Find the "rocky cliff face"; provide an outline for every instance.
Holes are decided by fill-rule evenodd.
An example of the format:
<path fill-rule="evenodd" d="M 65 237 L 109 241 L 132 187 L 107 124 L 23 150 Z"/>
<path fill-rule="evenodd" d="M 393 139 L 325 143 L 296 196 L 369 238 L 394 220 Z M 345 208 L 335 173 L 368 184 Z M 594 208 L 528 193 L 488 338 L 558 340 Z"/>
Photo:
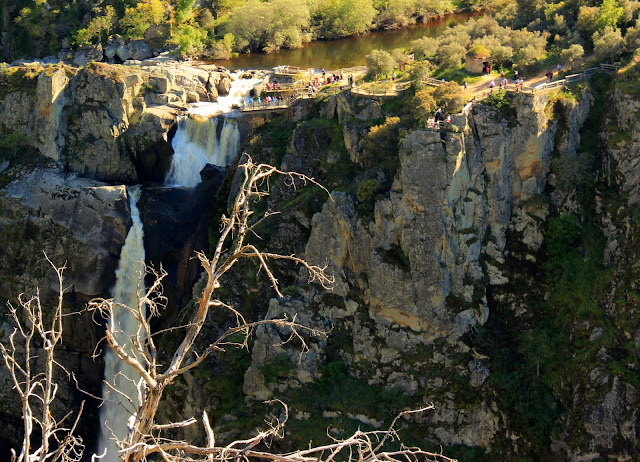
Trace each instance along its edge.
<path fill-rule="evenodd" d="M 45 260 L 45 255 L 58 266 L 65 266 L 65 307 L 71 312 L 81 312 L 89 300 L 95 297 L 110 297 L 121 248 L 131 224 L 128 198 L 125 186 L 112 186 L 92 180 L 78 178 L 52 169 L 40 168 L 21 173 L 3 189 L 0 199 L 0 239 L 2 246 L 0 257 L 0 299 L 4 305 L 7 300 L 14 304 L 18 293 L 32 296 L 37 286 L 44 309 L 57 302 L 58 291 L 56 275 Z M 65 345 L 56 359 L 70 371 L 74 371 L 87 391 L 100 394 L 101 386 L 102 362 L 91 360 L 95 347 L 102 334 L 88 312 L 64 318 Z M 3 367 L 0 371 L 0 383 L 4 384 L 0 393 L 0 415 L 7 431 L 1 437 L 4 456 L 8 457 L 8 448 L 15 447 L 19 432 L 21 410 L 7 372 Z M 55 406 L 56 415 L 63 415 L 71 408 L 77 409 L 84 398 L 60 370 L 58 401 Z M 94 407 L 87 406 L 83 422 L 88 432 L 95 431 L 96 412 Z M 5 312 L 0 319 L 2 334 L 4 338 L 12 332 Z"/>
<path fill-rule="evenodd" d="M 281 315 L 290 302 L 315 325 L 332 325 L 327 344 L 313 343 L 312 354 L 279 379 L 270 378 L 270 357 L 286 362 L 281 352 L 263 353 L 276 342 L 272 336 L 257 336 L 251 367 L 245 376 L 244 393 L 255 399 L 266 399 L 300 387 L 314 394 L 313 385 L 335 360 L 372 387 L 402 390 L 414 403 L 435 402 L 436 410 L 416 423 L 431 442 L 451 447 L 479 448 L 458 453 L 484 460 L 482 454 L 537 458 L 552 445 L 553 460 L 593 460 L 606 454 L 626 458 L 638 448 L 636 398 L 638 327 L 635 307 L 629 308 L 629 292 L 635 284 L 621 286 L 616 280 L 634 264 L 632 213 L 627 204 L 635 204 L 637 175 L 635 171 L 636 101 L 616 90 L 612 97 L 617 128 L 606 136 L 607 152 L 601 168 L 598 159 L 604 145 L 591 135 L 603 125 L 599 115 L 594 115 L 592 90 L 514 96 L 507 111 L 477 103 L 466 113 L 454 117 L 452 131 L 411 131 L 401 140 L 398 168 L 387 196 L 376 201 L 373 216 L 363 217 L 354 196 L 336 191 L 312 219 L 305 254 L 311 262 L 328 264 L 337 280 L 332 294 L 310 287 L 288 301 L 270 305 L 269 315 Z M 381 109 L 379 104 L 339 96 L 320 111 L 328 117 L 340 116 L 345 148 L 353 162 L 365 162 L 362 140 L 368 130 L 357 120 Z M 605 263 L 618 275 L 581 286 L 570 266 L 571 245 L 605 271 Z M 307 161 L 295 133 L 285 166 L 300 166 L 321 178 L 323 169 L 312 162 L 331 162 L 330 139 Z M 607 334 L 628 342 L 623 366 L 607 345 L 592 355 L 584 352 L 596 346 L 611 321 L 625 334 Z M 579 301 L 571 314 L 559 314 L 563 294 L 582 290 L 603 307 L 586 316 Z M 374 412 L 356 417 L 345 410 L 336 415 L 310 416 L 345 429 L 349 421 L 376 422 L 382 414 Z M 556 238 L 557 227 L 568 220 L 578 226 L 576 241 L 567 240 L 567 255 L 555 255 L 555 239 L 567 239 L 564 227 Z M 563 363 L 561 350 L 572 351 L 570 336 L 583 337 L 586 329 L 589 341 L 578 349 L 586 356 Z M 604 253 L 592 240 L 591 233 L 608 237 Z M 563 290 L 548 283 L 545 271 L 562 280 Z M 294 429 L 310 418 L 305 411 L 295 415 Z M 603 219 L 599 229 L 592 231 L 588 222 L 595 216 Z M 587 200 L 586 186 L 599 189 L 594 201 Z M 610 186 L 615 185 L 619 199 L 612 200 Z"/>
<path fill-rule="evenodd" d="M 229 74 L 210 66 L 205 70 L 176 64 L 160 64 L 150 60 L 143 66 L 122 66 L 93 63 L 79 69 L 59 65 L 42 68 L 37 65 L 9 68 L 3 71 L 5 80 L 15 80 L 16 86 L 6 85 L 0 104 L 1 126 L 4 132 L 21 136 L 26 144 L 36 149 L 44 156 L 64 164 L 67 169 L 87 177 L 107 181 L 133 183 L 140 179 L 161 179 L 169 165 L 171 152 L 167 142 L 168 134 L 180 110 L 184 109 L 187 102 L 215 100 L 220 95 L 228 94 L 231 80 Z"/>
<path fill-rule="evenodd" d="M 295 316 L 305 325 L 328 332 L 327 336 L 305 338 L 310 350 L 303 355 L 277 329 L 259 328 L 250 353 L 237 353 L 226 361 L 223 356 L 177 383 L 163 412 L 168 415 L 207 408 L 217 421 L 219 439 L 235 437 L 245 421 L 253 425 L 263 399 L 289 397 L 292 446 L 323 438 L 328 425 L 337 437 L 358 426 L 381 429 L 397 411 L 433 401 L 437 409 L 412 420 L 409 443 L 446 446 L 445 452 L 462 460 L 595 460 L 606 457 L 631 461 L 637 454 L 640 332 L 637 289 L 638 103 L 630 85 L 621 80 L 610 90 L 603 78 L 588 87 L 540 94 L 513 94 L 501 106 L 477 103 L 455 117 L 447 131 L 418 130 L 399 106 L 341 93 L 284 120 L 255 118 L 243 125 L 255 132 L 245 149 L 255 158 L 320 179 L 331 191 L 330 198 L 313 189 L 285 190 L 282 183 L 274 183 L 268 207 L 283 211 L 257 229 L 263 245 L 273 251 L 302 254 L 313 263 L 326 264 L 337 280 L 331 292 L 306 283 L 305 274 L 278 264 L 275 269 L 286 297 L 269 300 L 268 284 L 250 266 L 229 277 L 220 294 L 251 316 Z M 107 294 L 129 223 L 126 189 L 60 173 L 60 164 L 82 175 L 120 182 L 162 178 L 169 156 L 166 137 L 182 104 L 228 92 L 226 77 L 206 69 L 182 71 L 167 67 L 139 68 L 98 65 L 75 72 L 59 67 L 36 72 L 25 89 L 7 88 L 0 104 L 0 123 L 5 131 L 20 135 L 52 164 L 48 168 L 17 170 L 11 161 L 0 163 L 1 197 L 0 232 L 5 250 L 0 256 L 0 298 L 11 298 L 26 286 L 49 287 L 51 280 L 38 254 L 42 247 L 54 262 L 73 254 L 68 266 L 69 302 L 77 306 L 94 296 Z M 189 260 L 191 249 L 203 247 L 208 233 L 200 217 L 214 215 L 213 195 L 221 177 L 212 175 L 213 188 L 191 191 L 148 188 L 141 202 L 149 260 L 170 265 L 168 294 L 180 307 L 196 270 Z M 99 335 L 85 318 L 72 318 L 74 335 L 67 345 L 65 363 L 88 374 L 83 380 L 98 388 L 99 367 L 86 359 Z M 398 127 L 384 142 L 371 143 L 372 125 L 383 126 L 394 116 Z M 205 330 L 211 337 L 226 324 L 214 316 Z M 76 397 L 70 390 L 61 403 L 68 406 Z M 5 414 L 8 422 L 16 409 L 8 405 Z M 162 348 L 172 345 L 168 335 Z"/>
<path fill-rule="evenodd" d="M 336 192 L 313 219 L 305 254 L 310 261 L 321 263 L 326 261 L 337 279 L 331 300 L 340 300 L 339 305 L 320 303 L 320 315 L 350 338 L 349 352 L 341 350 L 340 359 L 371 385 L 400 388 L 409 395 L 418 395 L 429 401 L 438 396 L 439 410 L 428 418 L 435 426 L 431 428 L 441 444 L 479 446 L 490 449 L 504 418 L 488 395 L 469 405 L 467 393 L 483 385 L 490 373 L 490 360 L 470 349 L 462 337 L 486 322 L 490 314 L 486 294 L 489 286 L 505 284 L 508 280 L 502 269 L 507 251 L 507 232 L 515 229 L 524 236 L 523 243 L 535 252 L 542 243 L 541 226 L 548 213 L 547 208 L 531 199 L 543 192 L 549 170 L 556 124 L 543 113 L 548 98 L 521 95 L 514 103 L 517 123 L 505 120 L 491 107 L 477 106 L 454 121 L 457 130 L 443 134 L 435 131 L 415 131 L 408 134 L 400 146 L 399 167 L 388 198 L 377 201 L 372 221 L 360 219 L 353 198 Z M 425 348 L 431 352 L 418 361 L 406 361 L 407 355 Z M 452 374 L 467 384 L 455 391 L 448 374 Z M 338 102 L 339 111 L 349 111 L 344 99 Z M 313 306 L 323 297 L 318 293 L 308 303 Z"/>
<path fill-rule="evenodd" d="M 80 69 L 63 66 L 40 67 L 36 64 L 4 68 L 0 72 L 0 189 L 0 302 L 13 301 L 21 293 L 31 294 L 38 286 L 44 305 L 57 300 L 57 284 L 42 252 L 58 265 L 65 265 L 65 305 L 72 311 L 84 309 L 87 302 L 96 297 L 110 298 L 121 250 L 131 223 L 127 190 L 123 184 L 147 180 L 163 180 L 173 153 L 168 140 L 179 112 L 185 108 L 187 101 L 207 101 L 229 93 L 230 75 L 212 66 L 198 69 L 176 64 L 162 64 L 149 60 L 140 65 L 120 66 L 91 63 Z M 195 250 L 204 250 L 207 246 L 210 210 L 216 210 L 212 203 L 224 174 L 214 168 L 209 172 L 201 185 L 193 190 L 146 189 L 140 202 L 147 235 L 148 262 L 157 267 L 163 264 L 169 273 L 165 289 L 172 306 L 184 307 L 191 295 L 191 286 L 198 276 L 198 262 L 191 259 Z M 69 371 L 75 371 L 86 390 L 99 396 L 101 391 L 102 361 L 91 359 L 102 334 L 101 329 L 87 313 L 65 319 L 65 346 L 58 359 Z M 6 384 L 0 397 L 2 420 L 6 425 L 3 448 L 17 447 L 21 425 L 17 417 L 20 411 L 6 373 L 0 371 L 0 382 Z M 56 412 L 78 407 L 84 397 L 67 377 L 61 377 Z M 97 433 L 96 402 L 87 404 L 81 432 L 84 436 Z M 0 316 L 3 335 L 10 333 L 11 327 L 6 316 Z"/>

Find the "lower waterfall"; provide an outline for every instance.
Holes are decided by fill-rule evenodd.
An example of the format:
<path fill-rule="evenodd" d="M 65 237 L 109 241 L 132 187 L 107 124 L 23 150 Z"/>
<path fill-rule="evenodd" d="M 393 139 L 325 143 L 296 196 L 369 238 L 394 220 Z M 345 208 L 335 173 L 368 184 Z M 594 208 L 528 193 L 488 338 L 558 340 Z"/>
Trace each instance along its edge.
<path fill-rule="evenodd" d="M 143 226 L 137 206 L 137 202 L 140 196 L 140 188 L 128 188 L 132 223 L 124 244 L 116 273 L 116 282 L 112 294 L 115 302 L 134 308 L 138 306 L 139 294 L 144 288 L 144 270 L 145 252 L 143 242 Z M 113 435 L 120 439 L 125 439 L 127 432 L 127 421 L 135 410 L 128 401 L 103 384 L 102 397 L 116 402 L 105 401 L 100 409 L 101 432 L 96 452 L 100 455 L 107 449 L 106 456 L 100 460 L 104 462 L 118 462 L 119 458 Z M 110 382 L 123 394 L 130 398 L 137 408 L 137 392 L 135 384 L 138 378 L 137 372 L 119 359 L 109 347 L 105 345 L 104 370 L 104 380 Z M 124 333 L 118 338 L 122 344 L 130 346 L 127 336 L 135 333 L 139 324 L 129 312 L 114 306 L 114 315 L 116 324 Z"/>
<path fill-rule="evenodd" d="M 240 145 L 240 134 L 237 120 L 238 112 L 234 108 L 240 105 L 242 99 L 262 80 L 258 79 L 239 79 L 234 76 L 228 96 L 218 98 L 216 103 L 196 103 L 191 106 L 186 116 L 182 116 L 178 121 L 178 129 L 172 141 L 172 146 L 174 153 L 169 171 L 165 179 L 165 184 L 179 186 L 194 187 L 201 181 L 200 172 L 207 164 L 212 164 L 222 167 L 227 167 L 236 159 Z"/>

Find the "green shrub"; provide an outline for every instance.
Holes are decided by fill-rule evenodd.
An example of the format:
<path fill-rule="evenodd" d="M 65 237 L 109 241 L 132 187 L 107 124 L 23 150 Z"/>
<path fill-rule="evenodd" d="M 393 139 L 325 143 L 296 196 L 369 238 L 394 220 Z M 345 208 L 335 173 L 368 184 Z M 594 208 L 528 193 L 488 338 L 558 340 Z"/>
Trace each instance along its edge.
<path fill-rule="evenodd" d="M 365 168 L 372 168 L 371 163 L 380 157 L 393 156 L 397 156 L 398 152 L 399 133 L 400 121 L 400 117 L 388 117 L 383 124 L 371 127 L 368 133 L 361 142 L 361 146 L 364 151 L 363 162 Z"/>
<path fill-rule="evenodd" d="M 489 94 L 485 100 L 486 103 L 494 106 L 498 108 L 500 112 L 501 117 L 510 121 L 515 121 L 517 118 L 516 110 L 511 103 L 511 96 L 506 90 L 500 91 L 496 90 Z"/>
<path fill-rule="evenodd" d="M 372 214 L 375 206 L 375 202 L 382 197 L 383 186 L 378 179 L 374 179 L 364 180 L 359 183 L 357 190 L 358 208 L 360 212 L 366 215 Z"/>
<path fill-rule="evenodd" d="M 433 97 L 434 97 L 438 106 L 442 107 L 445 112 L 451 114 L 459 112 L 464 106 L 466 101 L 464 96 L 462 87 L 458 83 L 449 81 L 442 84 L 436 87 L 433 93 Z"/>
<path fill-rule="evenodd" d="M 115 10 L 112 6 L 108 5 L 105 9 L 104 13 L 92 18 L 86 28 L 79 29 L 74 36 L 74 43 L 81 46 L 93 43 L 100 43 L 104 42 L 112 29 L 116 18 L 116 14 Z"/>
<path fill-rule="evenodd" d="M 366 57 L 369 76 L 390 74 L 396 66 L 396 62 L 389 52 L 382 50 L 374 50 Z"/>
<path fill-rule="evenodd" d="M 260 370 L 264 377 L 266 383 L 273 383 L 280 379 L 288 377 L 291 372 L 296 368 L 286 353 L 282 353 L 268 359 L 266 363 Z"/>
<path fill-rule="evenodd" d="M 562 258 L 566 253 L 566 249 L 575 245 L 580 235 L 576 217 L 572 215 L 566 215 L 558 217 L 551 217 L 548 222 L 548 227 L 545 236 L 545 242 L 547 247 L 547 251 L 550 258 Z"/>
<path fill-rule="evenodd" d="M 427 121 L 431 118 L 437 109 L 437 103 L 433 95 L 434 91 L 434 87 L 427 87 L 416 93 L 413 99 L 412 106 L 412 112 L 414 117 L 419 124 L 426 125 Z"/>

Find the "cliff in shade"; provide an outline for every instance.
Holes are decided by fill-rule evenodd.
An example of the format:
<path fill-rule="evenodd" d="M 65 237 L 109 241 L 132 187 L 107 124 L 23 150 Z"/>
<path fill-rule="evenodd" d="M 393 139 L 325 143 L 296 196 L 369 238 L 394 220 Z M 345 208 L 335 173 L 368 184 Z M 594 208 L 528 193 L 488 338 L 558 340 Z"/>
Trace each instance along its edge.
<path fill-rule="evenodd" d="M 410 116 L 411 95 L 380 101 L 343 93 L 319 98 L 285 115 L 244 116 L 245 151 L 255 159 L 317 178 L 331 194 L 309 185 L 292 190 L 275 181 L 265 208 L 281 211 L 259 225 L 257 245 L 271 251 L 301 255 L 314 264 L 326 264 L 337 280 L 332 292 L 308 283 L 304 271 L 283 264 L 274 267 L 285 297 L 275 298 L 263 273 L 248 263 L 229 276 L 220 294 L 250 319 L 295 314 L 302 324 L 328 332 L 326 337 L 309 337 L 309 351 L 301 356 L 297 344 L 279 345 L 286 334 L 272 327 L 259 327 L 248 351 L 229 350 L 175 382 L 161 411 L 166 418 L 208 410 L 220 442 L 243 435 L 262 423 L 267 398 L 283 399 L 290 408 L 287 439 L 273 443 L 287 448 L 322 442 L 330 434 L 339 438 L 356 428 L 383 428 L 401 410 L 433 402 L 436 410 L 409 419 L 400 433 L 407 443 L 438 450 L 464 461 L 515 460 L 636 460 L 640 446 L 637 411 L 640 387 L 640 323 L 637 282 L 640 130 L 637 74 L 632 69 L 615 77 L 595 76 L 589 84 L 539 94 L 508 94 L 499 105 L 478 102 L 453 118 L 451 126 L 441 131 L 421 130 Z M 126 183 L 162 179 L 169 165 L 176 104 L 164 96 L 197 93 L 193 77 L 182 81 L 131 67 L 101 66 L 97 68 L 42 70 L 30 89 L 3 87 L 0 119 L 5 141 L 19 133 L 23 142 L 8 155 L 0 179 L 0 237 L 0 297 L 7 299 L 35 286 L 49 287 L 49 274 L 40 267 L 43 248 L 54 262 L 66 258 L 70 301 L 77 307 L 92 297 L 108 293 L 129 222 Z M 216 236 L 215 218 L 226 208 L 237 170 L 230 168 L 220 188 L 204 184 L 192 191 L 147 187 L 139 206 L 146 227 L 156 230 L 146 245 L 154 262 L 171 259 L 175 277 L 170 280 L 170 301 L 161 327 L 170 325 L 190 301 L 189 287 L 198 275 L 187 255 Z M 96 383 L 100 365 L 88 359 L 101 331 L 79 318 L 67 337 L 64 364 L 87 371 Z M 9 430 L 3 437 L 14 442 L 20 426 L 15 399 L 6 385 L 1 393 L 0 418 Z M 201 340 L 203 345 L 226 325 L 214 312 Z M 81 398 L 69 383 L 60 406 L 75 406 Z M 167 354 L 175 340 L 171 333 L 163 335 L 160 354 Z M 185 238 L 167 240 L 162 225 Z M 205 439 L 197 430 L 187 430 L 186 438 Z M 2 332 L 10 331 L 4 316 Z"/>

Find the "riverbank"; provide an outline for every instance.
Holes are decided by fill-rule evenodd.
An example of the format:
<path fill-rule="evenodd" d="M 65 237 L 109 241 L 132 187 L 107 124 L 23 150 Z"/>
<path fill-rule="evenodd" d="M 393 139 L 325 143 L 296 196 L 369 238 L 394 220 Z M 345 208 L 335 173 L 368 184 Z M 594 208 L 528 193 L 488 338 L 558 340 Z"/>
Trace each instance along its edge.
<path fill-rule="evenodd" d="M 282 49 L 273 53 L 253 53 L 243 54 L 230 59 L 205 61 L 231 70 L 240 69 L 270 69 L 279 65 L 286 64 L 302 68 L 333 69 L 365 65 L 367 55 L 374 49 L 390 50 L 407 47 L 411 41 L 424 37 L 438 37 L 449 28 L 467 21 L 473 17 L 479 16 L 482 12 L 467 12 L 448 15 L 431 21 L 393 30 L 378 30 L 363 34 L 332 40 L 319 40 L 307 43 L 299 48 L 291 49 Z"/>

